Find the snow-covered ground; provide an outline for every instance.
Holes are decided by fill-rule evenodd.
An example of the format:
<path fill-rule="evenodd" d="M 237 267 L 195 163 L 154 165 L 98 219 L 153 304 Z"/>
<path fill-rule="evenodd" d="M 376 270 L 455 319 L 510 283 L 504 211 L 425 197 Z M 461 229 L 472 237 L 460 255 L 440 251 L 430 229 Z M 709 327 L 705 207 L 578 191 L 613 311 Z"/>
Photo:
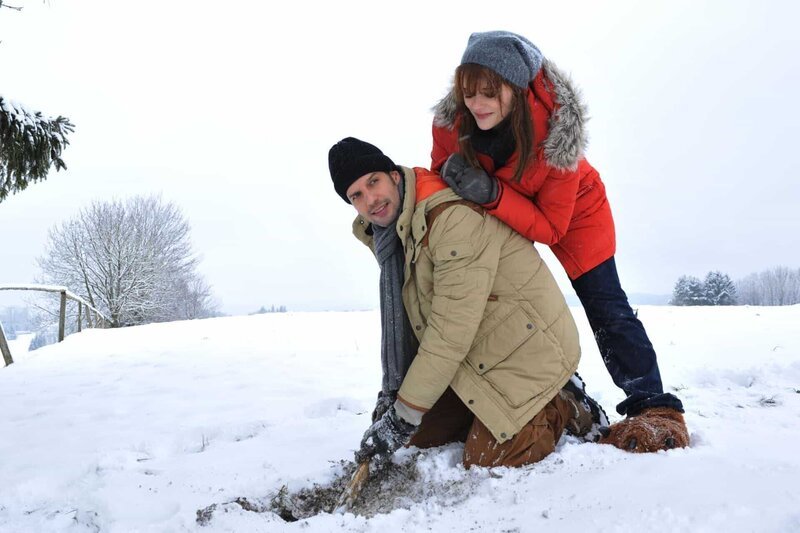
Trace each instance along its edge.
<path fill-rule="evenodd" d="M 196 523 L 196 510 L 244 497 L 257 501 L 275 493 L 285 484 L 291 491 L 330 480 L 339 472 L 338 460 L 350 458 L 367 424 L 379 383 L 378 312 L 270 314 L 162 324 L 117 330 L 88 330 L 30 354 L 15 353 L 16 364 L 0 369 L 0 531 L 308 531 L 506 531 L 800 531 L 800 306 L 777 308 L 698 308 L 642 307 L 639 312 L 658 351 L 665 386 L 682 397 L 693 442 L 691 448 L 646 455 L 628 454 L 615 448 L 563 439 L 555 453 L 539 464 L 520 469 L 462 469 L 459 444 L 422 452 L 403 450 L 400 460 L 416 464 L 418 494 L 390 513 L 367 518 L 350 514 L 323 514 L 289 524 L 274 514 L 249 512 L 236 505 L 221 506 L 204 527 Z M 614 419 L 613 406 L 623 398 L 607 376 L 580 308 L 573 308 L 581 329 L 584 354 L 580 370 L 589 388 Z"/>
<path fill-rule="evenodd" d="M 27 352 L 35 335 L 34 333 L 19 333 L 14 340 L 7 339 L 8 346 L 12 354 L 12 358 L 16 361 L 20 360 L 20 358 L 26 358 L 35 352 Z"/>

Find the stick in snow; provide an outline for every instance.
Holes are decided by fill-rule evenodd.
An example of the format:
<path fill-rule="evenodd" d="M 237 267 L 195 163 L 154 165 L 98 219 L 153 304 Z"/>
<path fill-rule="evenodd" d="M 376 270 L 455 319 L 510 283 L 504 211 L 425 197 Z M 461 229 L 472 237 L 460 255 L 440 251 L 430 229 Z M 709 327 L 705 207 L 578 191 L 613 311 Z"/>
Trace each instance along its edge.
<path fill-rule="evenodd" d="M 359 464 L 347 486 L 342 493 L 331 512 L 334 513 L 344 513 L 351 507 L 356 500 L 369 475 L 369 459 Z"/>

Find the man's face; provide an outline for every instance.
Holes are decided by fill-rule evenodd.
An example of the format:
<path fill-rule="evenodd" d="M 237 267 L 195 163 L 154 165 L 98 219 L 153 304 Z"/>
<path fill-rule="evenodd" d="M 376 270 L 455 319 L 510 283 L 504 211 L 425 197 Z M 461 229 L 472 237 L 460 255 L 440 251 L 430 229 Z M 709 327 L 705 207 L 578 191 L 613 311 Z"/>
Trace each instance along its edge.
<path fill-rule="evenodd" d="M 398 185 L 401 178 L 400 174 L 395 171 L 389 173 L 380 171 L 368 173 L 362 176 L 350 185 L 346 192 L 348 199 L 362 217 L 374 224 L 382 227 L 386 227 L 393 223 L 399 215 L 401 207 Z"/>

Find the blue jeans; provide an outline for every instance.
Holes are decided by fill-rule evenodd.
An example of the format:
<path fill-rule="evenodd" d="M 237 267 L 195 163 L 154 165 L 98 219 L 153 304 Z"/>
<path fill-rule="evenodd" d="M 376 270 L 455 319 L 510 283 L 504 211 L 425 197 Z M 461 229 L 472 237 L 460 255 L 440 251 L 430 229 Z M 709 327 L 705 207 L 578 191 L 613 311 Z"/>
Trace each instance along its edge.
<path fill-rule="evenodd" d="M 603 360 L 615 384 L 625 392 L 627 398 L 615 408 L 619 414 L 635 415 L 647 407 L 671 407 L 683 412 L 682 402 L 671 393 L 664 393 L 655 352 L 642 324 L 635 315 L 620 284 L 614 258 L 612 257 L 571 282 L 583 306 Z"/>

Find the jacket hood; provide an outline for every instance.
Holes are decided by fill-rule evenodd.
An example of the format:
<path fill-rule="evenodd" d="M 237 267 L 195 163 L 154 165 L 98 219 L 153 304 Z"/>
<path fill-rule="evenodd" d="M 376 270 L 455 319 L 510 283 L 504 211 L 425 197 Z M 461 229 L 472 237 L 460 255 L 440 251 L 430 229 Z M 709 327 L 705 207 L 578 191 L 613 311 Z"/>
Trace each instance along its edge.
<path fill-rule="evenodd" d="M 551 61 L 544 59 L 541 71 L 550 83 L 552 97 L 555 107 L 550 116 L 548 133 L 542 144 L 546 161 L 549 165 L 561 170 L 574 170 L 583 156 L 588 143 L 588 135 L 585 125 L 588 120 L 588 112 L 580 91 L 568 75 L 559 69 Z M 455 125 L 457 108 L 454 89 L 452 86 L 449 91 L 433 108 L 435 126 L 452 129 Z"/>

